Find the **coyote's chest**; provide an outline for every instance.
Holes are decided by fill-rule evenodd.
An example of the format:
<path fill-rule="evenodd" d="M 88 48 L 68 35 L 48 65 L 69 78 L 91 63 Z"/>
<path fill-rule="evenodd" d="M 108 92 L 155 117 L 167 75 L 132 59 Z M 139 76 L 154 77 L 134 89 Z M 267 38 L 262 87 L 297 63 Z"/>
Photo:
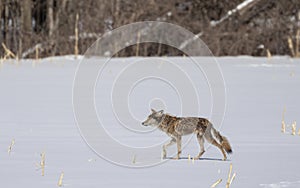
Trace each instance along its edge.
<path fill-rule="evenodd" d="M 160 129 L 165 132 L 171 134 L 174 132 L 176 127 L 178 126 L 181 119 L 181 118 L 176 117 L 168 115 L 165 115 L 163 118 L 163 119 L 159 126 Z"/>

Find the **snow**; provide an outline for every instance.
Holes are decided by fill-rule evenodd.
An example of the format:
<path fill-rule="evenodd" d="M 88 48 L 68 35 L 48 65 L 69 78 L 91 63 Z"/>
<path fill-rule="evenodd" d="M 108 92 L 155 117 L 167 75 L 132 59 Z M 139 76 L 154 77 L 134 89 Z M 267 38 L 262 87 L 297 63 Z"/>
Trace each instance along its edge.
<path fill-rule="evenodd" d="M 233 163 L 233 172 L 237 173 L 231 187 L 243 187 L 247 188 L 260 187 L 300 187 L 299 163 L 300 155 L 300 135 L 292 136 L 289 129 L 287 133 L 281 133 L 282 110 L 286 107 L 285 122 L 290 125 L 295 121 L 299 121 L 300 103 L 300 60 L 287 57 L 257 58 L 245 56 L 239 57 L 224 57 L 216 58 L 221 68 L 226 85 L 226 112 L 222 126 L 215 125 L 228 138 L 232 145 L 234 153 L 230 156 L 228 161 L 220 161 L 223 155 L 214 147 L 209 147 L 201 160 L 189 161 L 185 159 L 179 160 L 170 160 L 155 166 L 144 168 L 129 168 L 116 165 L 100 158 L 89 146 L 80 135 L 74 116 L 72 102 L 72 88 L 77 66 L 82 56 L 77 59 L 71 56 L 49 58 L 37 61 L 33 60 L 22 60 L 18 62 L 11 60 L 4 62 L 0 69 L 0 183 L 1 187 L 56 187 L 62 171 L 64 172 L 63 187 L 183 187 L 209 187 L 220 178 L 224 180 L 216 187 L 225 187 L 230 163 Z M 149 114 L 149 102 L 154 95 L 158 95 L 150 105 L 165 106 L 168 112 L 180 116 L 180 102 L 172 88 L 156 80 L 148 80 L 133 88 L 131 98 L 129 95 L 129 107 L 137 122 L 143 119 Z M 124 144 L 136 147 L 144 147 L 154 144 L 160 148 L 161 144 L 167 140 L 167 136 L 156 129 L 143 133 L 131 132 L 118 126 L 105 124 L 108 132 L 116 139 Z M 170 61 L 183 68 L 193 81 L 199 79 L 201 83 L 194 86 L 200 95 L 199 102 L 201 113 L 205 117 L 209 117 L 212 102 L 203 75 L 198 75 L 193 66 L 185 57 L 166 57 L 161 60 Z M 143 61 L 143 58 L 117 58 L 110 61 L 104 80 L 106 89 L 110 89 L 112 80 L 122 69 L 134 61 Z M 97 112 L 105 113 L 107 122 L 116 122 L 115 118 L 109 110 L 101 109 L 101 104 L 110 104 L 111 100 L 105 100 L 107 90 L 102 92 L 101 87 L 95 87 Z M 195 136 L 183 150 L 182 157 L 195 156 L 199 150 Z M 45 152 L 45 176 L 41 176 L 41 169 L 36 165 L 41 162 L 41 152 Z M 143 162 L 143 157 L 132 155 L 130 162 L 138 164 Z M 210 62 L 208 57 L 195 57 L 208 67 Z M 14 138 L 15 142 L 9 155 L 7 149 Z M 121 162 L 125 162 L 125 153 L 119 152 Z M 159 158 L 161 152 L 157 151 L 154 157 Z M 170 154 L 175 151 L 175 146 L 169 149 Z M 152 87 L 155 91 L 152 96 L 149 91 Z M 163 103 L 156 98 L 164 99 Z"/>

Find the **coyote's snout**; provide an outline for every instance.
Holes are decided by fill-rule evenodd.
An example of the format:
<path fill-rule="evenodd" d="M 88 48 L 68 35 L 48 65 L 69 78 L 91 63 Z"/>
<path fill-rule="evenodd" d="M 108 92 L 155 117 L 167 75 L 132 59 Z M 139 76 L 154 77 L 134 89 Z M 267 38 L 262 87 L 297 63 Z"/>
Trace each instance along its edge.
<path fill-rule="evenodd" d="M 227 138 L 221 135 L 213 126 L 211 122 L 204 118 L 194 117 L 177 117 L 169 115 L 163 112 L 163 110 L 157 112 L 157 111 L 151 109 L 152 112 L 144 122 L 142 122 L 142 125 L 147 126 L 154 126 L 165 132 L 171 139 L 169 143 L 163 145 L 163 157 L 166 158 L 166 151 L 167 147 L 176 143 L 177 143 L 177 148 L 178 150 L 176 159 L 179 159 L 181 152 L 181 142 L 182 136 L 194 133 L 196 134 L 200 147 L 200 151 L 196 158 L 199 159 L 203 154 L 205 152 L 204 147 L 204 139 L 213 145 L 219 148 L 224 156 L 223 160 L 227 160 L 226 152 L 231 154 L 232 150 Z"/>

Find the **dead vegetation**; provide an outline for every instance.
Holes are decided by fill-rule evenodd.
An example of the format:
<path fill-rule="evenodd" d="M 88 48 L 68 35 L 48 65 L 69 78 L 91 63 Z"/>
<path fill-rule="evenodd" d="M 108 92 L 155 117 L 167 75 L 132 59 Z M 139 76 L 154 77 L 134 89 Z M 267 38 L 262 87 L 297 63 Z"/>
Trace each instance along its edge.
<path fill-rule="evenodd" d="M 83 54 L 94 41 L 108 31 L 123 25 L 139 21 L 164 21 L 180 25 L 196 34 L 200 34 L 202 38 L 216 56 L 233 55 L 244 55 L 265 56 L 269 54 L 276 55 L 289 55 L 299 58 L 300 0 L 290 0 L 287 4 L 286 0 L 255 0 L 251 1 L 239 0 L 221 1 L 181 0 L 167 1 L 155 0 L 145 1 L 139 0 L 135 1 L 115 0 L 80 0 L 76 1 L 64 0 L 0 0 L 0 14 L 1 25 L 0 41 L 7 47 L 0 49 L 0 55 L 3 59 L 7 57 L 12 58 L 12 54 L 19 58 L 35 58 L 37 49 L 40 57 L 70 54 Z M 132 47 L 119 53 L 118 56 L 147 56 L 182 55 L 180 51 L 164 45 L 147 44 Z M 8 54 L 7 48 L 12 53 Z"/>

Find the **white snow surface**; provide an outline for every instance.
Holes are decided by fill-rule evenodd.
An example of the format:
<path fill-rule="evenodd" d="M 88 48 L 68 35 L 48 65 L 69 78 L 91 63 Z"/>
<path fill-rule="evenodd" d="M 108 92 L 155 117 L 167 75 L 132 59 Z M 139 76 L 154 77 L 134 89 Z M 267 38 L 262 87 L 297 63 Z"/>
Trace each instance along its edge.
<path fill-rule="evenodd" d="M 286 124 L 291 125 L 294 120 L 300 122 L 300 60 L 287 57 L 260 58 L 248 57 L 222 57 L 216 58 L 221 68 L 226 85 L 227 103 L 225 117 L 220 132 L 228 137 L 233 148 L 233 153 L 227 161 L 215 160 L 223 158 L 221 154 L 214 146 L 208 149 L 201 160 L 197 160 L 193 163 L 185 159 L 179 160 L 171 160 L 156 166 L 145 168 L 128 168 L 115 165 L 104 160 L 92 151 L 81 136 L 74 118 L 72 106 L 72 91 L 73 81 L 79 61 L 69 56 L 48 58 L 37 62 L 33 60 L 22 60 L 18 62 L 12 60 L 2 63 L 0 73 L 0 187 L 17 188 L 22 187 L 41 188 L 56 187 L 61 173 L 64 172 L 63 187 L 124 187 L 132 188 L 149 187 L 153 188 L 164 187 L 209 187 L 220 178 L 224 180 L 216 187 L 225 187 L 231 162 L 236 176 L 232 183 L 231 187 L 253 188 L 258 187 L 272 188 L 283 187 L 300 187 L 300 135 L 292 136 L 288 127 L 285 134 L 281 133 L 282 111 L 286 108 L 285 118 Z M 142 143 L 151 143 L 151 141 L 165 141 L 168 137 L 158 130 L 142 135 L 127 135 L 116 128 L 110 128 L 116 137 L 127 144 Z M 183 150 L 182 156 L 196 155 L 199 149 L 195 137 Z M 132 109 L 139 112 L 136 118 L 146 117 L 150 110 L 143 105 L 135 104 Z M 117 58 L 112 60 L 112 66 L 124 66 L 135 58 Z M 181 63 L 188 69 L 191 64 L 181 57 L 165 57 L 170 61 Z M 41 161 L 41 152 L 45 152 L 45 176 L 41 176 L 41 171 L 38 166 Z M 16 140 L 9 155 L 7 151 L 12 139 Z M 177 111 L 172 110 L 172 106 L 167 108 L 169 113 L 176 115 Z M 207 58 L 196 57 L 209 65 Z M 207 116 L 208 112 L 204 111 L 203 116 Z M 193 79 L 197 75 L 188 75 Z M 208 101 L 202 105 L 210 105 Z M 137 104 L 141 99 L 136 99 Z M 136 157 L 136 161 L 142 160 Z"/>

